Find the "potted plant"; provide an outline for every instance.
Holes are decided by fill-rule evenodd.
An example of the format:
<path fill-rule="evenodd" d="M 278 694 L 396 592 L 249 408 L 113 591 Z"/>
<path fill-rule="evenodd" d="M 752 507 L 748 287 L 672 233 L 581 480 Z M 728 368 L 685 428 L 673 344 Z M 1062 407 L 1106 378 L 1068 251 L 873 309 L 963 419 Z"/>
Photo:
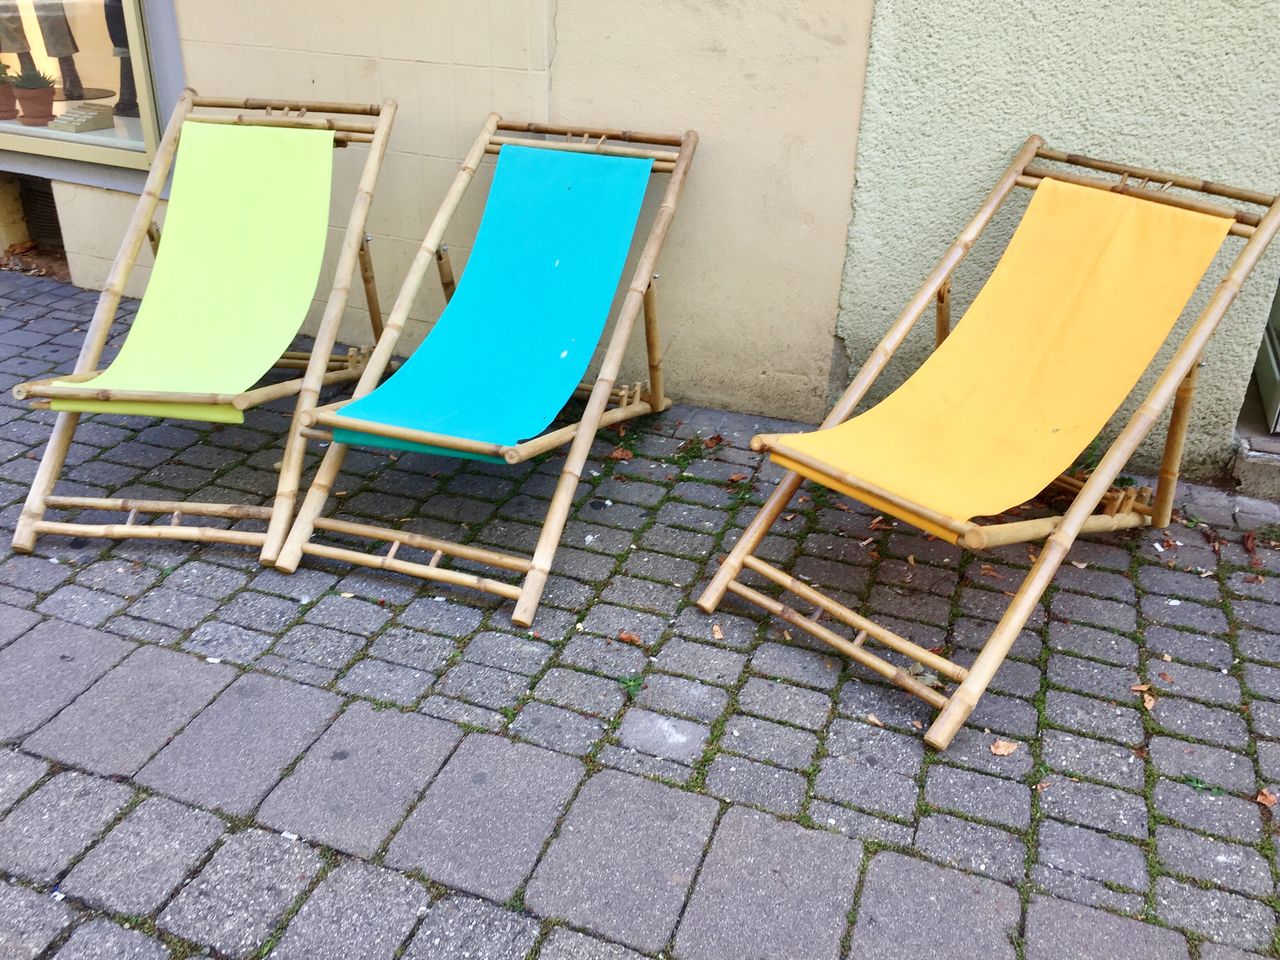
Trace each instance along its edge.
<path fill-rule="evenodd" d="M 49 76 L 34 70 L 23 70 L 13 81 L 14 92 L 21 111 L 20 121 L 23 125 L 34 126 L 45 126 L 53 120 L 54 80 Z"/>
<path fill-rule="evenodd" d="M 0 63 L 0 120 L 14 120 L 17 116 L 16 102 L 13 85 L 14 78 L 10 75 L 8 65 Z"/>

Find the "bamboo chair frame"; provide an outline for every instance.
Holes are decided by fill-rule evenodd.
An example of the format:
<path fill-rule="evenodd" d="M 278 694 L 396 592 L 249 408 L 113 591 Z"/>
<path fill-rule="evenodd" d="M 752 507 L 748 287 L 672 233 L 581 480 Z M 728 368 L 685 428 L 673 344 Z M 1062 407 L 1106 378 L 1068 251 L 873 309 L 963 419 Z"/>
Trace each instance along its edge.
<path fill-rule="evenodd" d="M 305 437 L 331 441 L 333 428 L 342 428 L 469 453 L 498 457 L 514 465 L 567 444 L 571 444 L 532 556 L 528 558 L 421 535 L 320 516 L 347 452 L 347 444 L 331 442 L 286 541 L 268 540 L 262 558 L 286 573 L 295 570 L 304 554 L 335 559 L 367 567 L 390 570 L 437 582 L 472 588 L 516 601 L 512 622 L 527 627 L 533 622 L 592 442 L 599 428 L 667 409 L 672 403 L 665 393 L 654 283 L 656 263 L 669 229 L 699 137 L 693 130 L 678 136 L 587 127 L 509 122 L 492 112 L 468 152 L 419 249 L 367 365 L 348 401 L 316 407 L 316 389 L 304 389 L 296 418 Z M 505 446 L 345 418 L 341 407 L 373 390 L 388 367 L 410 309 L 430 266 L 434 263 L 447 301 L 456 283 L 443 236 L 483 158 L 507 145 L 652 159 L 652 172 L 670 175 L 594 379 L 587 378 L 573 394 L 587 403 L 579 421 L 517 444 Z M 625 347 L 642 311 L 648 362 L 648 384 L 616 385 Z M 317 529 L 389 543 L 388 553 L 379 555 L 311 542 Z M 522 575 L 519 585 L 440 567 L 443 556 L 481 563 Z M 429 564 L 396 559 L 401 544 L 433 552 Z M 337 330 L 330 326 L 317 336 L 317 354 L 322 356 Z M 324 372 L 314 359 L 307 378 L 314 387 Z M 296 476 L 296 464 L 286 464 L 285 475 Z"/>
<path fill-rule="evenodd" d="M 832 481 L 881 499 L 905 513 L 940 525 L 963 548 L 978 550 L 1027 541 L 1046 540 L 1029 572 L 972 665 L 966 669 L 863 617 L 755 556 L 755 550 L 801 486 L 802 475 L 788 470 L 696 602 L 711 614 L 729 591 L 831 646 L 864 667 L 941 711 L 924 735 L 928 745 L 944 751 L 978 703 L 1079 534 L 1169 525 L 1201 356 L 1220 321 L 1280 227 L 1280 196 L 1054 150 L 1035 134 L 1026 141 L 977 212 L 891 326 L 821 425 L 825 429 L 847 421 L 930 303 L 935 305 L 935 342 L 940 345 L 950 331 L 951 276 L 1014 188 L 1035 189 L 1045 176 L 1233 219 L 1229 234 L 1247 240 L 1151 390 L 1093 470 L 1085 476 L 1062 476 L 1050 486 L 1074 495 L 1069 508 L 1060 516 L 990 524 L 958 522 L 788 448 L 780 434 L 753 437 L 753 450 L 773 450 Z M 1172 412 L 1155 490 L 1124 490 L 1113 485 L 1131 456 L 1171 402 Z M 785 604 L 738 581 L 746 568 L 856 632 L 852 641 Z M 866 648 L 870 639 L 959 685 L 948 695 L 925 684 L 895 664 Z M 1167 191 L 1171 189 L 1267 208 L 1261 213 L 1199 197 Z M 1098 174 L 1116 174 L 1116 180 L 1100 179 Z"/>
<path fill-rule="evenodd" d="M 395 101 L 366 105 L 335 102 L 208 98 L 189 88 L 182 93 L 170 117 L 141 194 L 100 297 L 72 374 L 15 385 L 12 395 L 47 410 L 51 400 L 62 398 L 231 405 L 240 411 L 306 391 L 310 382 L 303 376 L 258 386 L 238 394 L 97 390 L 92 387 L 128 279 L 145 240 L 157 251 L 162 238 L 154 216 L 176 155 L 184 121 L 334 130 L 334 148 L 365 142 L 370 148 L 353 201 L 321 325 L 336 326 L 349 300 L 352 276 L 358 260 L 375 338 L 381 335 L 382 326 L 365 223 L 396 110 Z M 285 530 L 293 510 L 298 478 L 282 475 L 273 506 L 139 499 L 56 496 L 52 493 L 82 414 L 60 411 L 14 531 L 13 548 L 18 553 L 31 553 L 40 534 L 231 543 L 259 546 L 267 542 L 269 529 Z M 333 353 L 332 337 L 320 352 L 286 351 L 272 369 L 299 371 L 316 368 L 320 373 L 313 387 L 356 380 L 366 367 L 369 349 Z M 47 509 L 118 511 L 128 514 L 125 523 L 93 524 L 45 520 Z M 268 532 L 184 524 L 183 516 L 268 521 Z M 139 514 L 173 514 L 169 525 L 136 523 Z M 292 427 L 285 448 L 302 450 L 306 440 Z M 335 119 L 311 114 L 367 117 L 371 120 Z M 239 114 L 200 113 L 196 110 L 239 110 Z M 57 380 L 85 383 L 84 387 L 53 384 Z M 300 470 L 300 457 L 284 458 Z"/>

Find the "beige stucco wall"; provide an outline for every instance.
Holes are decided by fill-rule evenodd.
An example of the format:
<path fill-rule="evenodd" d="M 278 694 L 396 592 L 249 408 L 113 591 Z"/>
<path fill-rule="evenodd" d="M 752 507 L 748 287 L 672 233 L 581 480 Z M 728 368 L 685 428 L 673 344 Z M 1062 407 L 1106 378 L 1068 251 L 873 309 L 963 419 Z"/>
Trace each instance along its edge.
<path fill-rule="evenodd" d="M 973 0 L 959 5 L 882 0 L 876 6 L 858 160 L 858 178 L 838 326 L 855 363 L 860 362 L 961 228 L 1026 135 L 1036 131 L 1058 147 L 1268 190 L 1280 190 L 1280 62 L 1269 53 L 1280 48 L 1280 1 L 1207 0 L 1193 5 L 1174 0 L 1119 4 L 1094 0 Z M 1234 306 L 1207 355 L 1187 453 L 1189 471 L 1204 476 L 1218 471 L 1232 452 L 1233 433 L 1280 266 L 1280 248 L 1269 254 Z M 967 305 L 1013 226 L 1014 216 L 1005 214 L 991 227 L 996 242 L 982 245 L 956 278 L 956 307 Z M 910 340 L 909 360 L 918 361 L 927 351 L 934 324 L 927 317 Z M 885 384 L 896 384 L 910 367 L 899 363 Z M 1150 442 L 1137 467 L 1153 463 Z M 1019 214 L 1027 199 L 1023 194 L 1007 213 Z M 1229 240 L 1225 249 L 1233 256 L 1241 241 Z"/>
<path fill-rule="evenodd" d="M 696 129 L 701 138 L 686 191 L 660 264 L 659 301 L 663 318 L 669 392 L 682 400 L 784 416 L 818 418 L 825 404 L 844 242 L 848 223 L 871 0 L 757 3 L 649 0 L 623 16 L 594 0 L 557 0 L 550 100 L 553 119 L 616 123 L 639 129 Z"/>

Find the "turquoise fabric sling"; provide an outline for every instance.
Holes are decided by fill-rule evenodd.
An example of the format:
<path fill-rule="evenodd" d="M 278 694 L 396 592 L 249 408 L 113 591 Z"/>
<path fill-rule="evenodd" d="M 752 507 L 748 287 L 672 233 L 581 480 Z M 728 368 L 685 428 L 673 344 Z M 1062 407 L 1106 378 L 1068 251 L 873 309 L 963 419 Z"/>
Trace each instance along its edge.
<path fill-rule="evenodd" d="M 343 417 L 505 445 L 538 436 L 553 420 L 583 378 L 604 328 L 631 244 L 653 161 L 504 145 L 474 247 L 452 299 L 421 347 L 387 380 L 370 393 L 340 408 Z M 333 434 L 337 442 L 497 460 L 339 428 Z"/>

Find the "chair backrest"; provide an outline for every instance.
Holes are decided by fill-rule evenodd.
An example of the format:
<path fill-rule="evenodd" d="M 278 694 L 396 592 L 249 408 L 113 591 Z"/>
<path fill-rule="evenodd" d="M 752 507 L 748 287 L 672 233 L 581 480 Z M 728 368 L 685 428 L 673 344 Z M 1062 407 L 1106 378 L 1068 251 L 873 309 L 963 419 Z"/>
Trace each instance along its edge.
<path fill-rule="evenodd" d="M 123 346 L 107 371 L 95 379 L 94 386 L 174 391 L 234 393 L 253 385 L 287 348 L 303 322 L 315 292 L 326 240 L 332 173 L 333 132 L 325 130 L 204 123 L 190 119 L 183 125 L 160 247 L 139 311 Z"/>
<path fill-rule="evenodd" d="M 387 382 L 343 409 L 346 416 L 506 444 L 536 436 L 552 421 L 582 379 L 603 332 L 626 260 L 647 186 L 652 161 L 503 145 L 475 243 L 454 295 L 425 341 Z"/>

